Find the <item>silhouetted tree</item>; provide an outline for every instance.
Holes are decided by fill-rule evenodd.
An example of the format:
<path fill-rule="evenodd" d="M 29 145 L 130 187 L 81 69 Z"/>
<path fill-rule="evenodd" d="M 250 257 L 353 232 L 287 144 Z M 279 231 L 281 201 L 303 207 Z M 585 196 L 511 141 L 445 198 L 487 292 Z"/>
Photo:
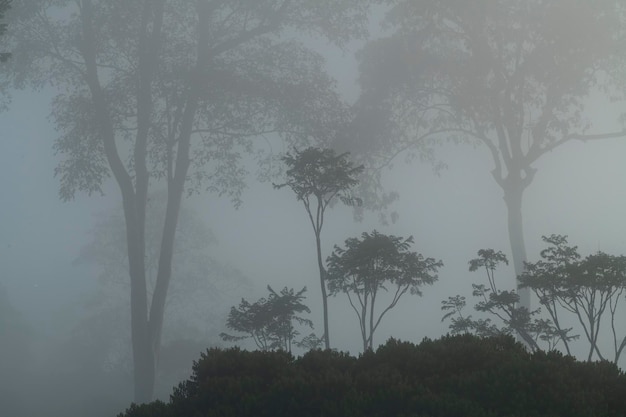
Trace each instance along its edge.
<path fill-rule="evenodd" d="M 557 235 L 541 237 L 549 246 L 541 252 L 541 260 L 534 263 L 527 263 L 525 273 L 519 278 L 522 285 L 535 293 L 541 305 L 545 307 L 559 330 L 561 330 L 559 311 L 564 311 L 574 315 L 581 326 L 586 339 L 589 343 L 588 360 L 592 359 L 594 352 L 600 360 L 604 359 L 599 344 L 599 334 L 603 323 L 606 327 L 607 316 L 610 323 L 613 346 L 613 360 L 616 364 L 626 344 L 626 336 L 619 336 L 615 324 L 618 306 L 626 289 L 626 256 L 615 256 L 600 252 L 581 258 L 576 246 L 568 246 L 567 236 Z"/>
<path fill-rule="evenodd" d="M 572 327 L 564 327 L 565 316 L 569 315 L 580 324 L 589 346 L 587 360 L 591 361 L 595 353 L 598 359 L 605 360 L 606 354 L 602 353 L 599 336 L 601 327 L 610 327 L 613 347 L 613 362 L 617 363 L 626 345 L 626 335 L 620 335 L 614 319 L 620 314 L 618 308 L 626 290 L 626 256 L 615 256 L 600 252 L 582 258 L 578 252 L 577 247 L 568 245 L 566 235 L 541 236 L 548 246 L 540 252 L 541 260 L 533 263 L 527 262 L 525 273 L 518 278 L 522 286 L 529 289 L 538 297 L 540 305 L 549 314 L 549 319 L 539 317 L 540 308 L 529 312 L 525 307 L 518 305 L 519 298 L 515 291 L 502 291 L 497 288 L 494 274 L 498 264 L 507 262 L 505 255 L 490 249 L 479 251 L 479 258 L 470 261 L 470 270 L 477 270 L 484 267 L 487 273 L 489 285 L 473 285 L 473 295 L 481 300 L 474 306 L 477 311 L 489 313 L 493 317 L 500 319 L 504 327 L 492 323 L 490 318 L 475 320 L 470 316 L 463 315 L 462 311 L 466 304 L 465 298 L 460 296 L 450 297 L 442 303 L 442 310 L 447 312 L 441 321 L 451 317 L 450 329 L 454 334 L 470 332 L 483 336 L 516 332 L 532 350 L 539 350 L 539 341 L 547 343 L 549 350 L 555 349 L 562 342 L 567 354 L 571 354 L 571 342 L 581 336 L 571 334 Z"/>
<path fill-rule="evenodd" d="M 286 287 L 278 295 L 268 284 L 269 297 L 262 298 L 251 304 L 243 298 L 237 308 L 232 307 L 227 320 L 227 327 L 246 336 L 232 335 L 221 332 L 221 337 L 227 341 L 237 341 L 251 338 L 259 349 L 264 350 L 280 349 L 291 353 L 292 345 L 308 347 L 317 347 L 318 343 L 311 345 L 316 337 L 312 334 L 299 341 L 294 340 L 301 333 L 294 327 L 294 323 L 313 329 L 312 321 L 301 316 L 304 313 L 310 313 L 310 309 L 303 303 L 306 286 L 298 292 Z"/>
<path fill-rule="evenodd" d="M 268 1 L 166 0 L 120 1 L 98 0 L 31 0 L 15 4 L 10 19 L 15 25 L 7 41 L 15 55 L 4 75 L 18 87 L 55 87 L 56 94 L 51 116 L 60 134 L 54 147 L 61 160 L 55 172 L 61 183 L 61 199 L 71 200 L 77 192 L 100 193 L 106 180 L 112 176 L 119 188 L 123 204 L 129 265 L 135 401 L 144 402 L 152 397 L 175 242 L 175 235 L 182 194 L 206 189 L 229 196 L 238 203 L 246 172 L 239 163 L 243 153 L 255 148 L 253 138 L 275 132 L 292 141 L 306 142 L 312 135 L 326 136 L 344 109 L 324 68 L 323 59 L 293 37 L 304 32 L 322 35 L 332 42 L 342 44 L 355 35 L 364 34 L 368 0 L 341 0 L 329 2 L 272 0 Z M 155 291 L 150 295 L 146 287 L 145 242 L 146 204 L 151 184 L 168 188 Z"/>
<path fill-rule="evenodd" d="M 482 143 L 491 154 L 494 165 L 491 172 L 496 183 L 501 187 L 508 214 L 508 230 L 515 273 L 520 277 L 527 259 L 523 233 L 522 204 L 524 190 L 532 183 L 536 173 L 535 162 L 549 152 L 573 140 L 593 140 L 625 136 L 623 131 L 591 134 L 591 124 L 583 113 L 591 93 L 601 92 L 611 99 L 624 98 L 623 73 L 626 58 L 623 3 L 611 0 L 594 2 L 503 0 L 473 0 L 458 2 L 431 0 L 400 0 L 393 3 L 386 20 L 388 35 L 370 42 L 361 54 L 361 83 L 363 92 L 357 107 L 358 146 L 370 155 L 379 155 L 385 161 L 401 153 L 420 153 L 428 158 L 431 140 L 443 138 L 468 139 Z M 520 304 L 530 310 L 530 292 L 519 287 Z"/>
<path fill-rule="evenodd" d="M 326 350 L 330 348 L 328 309 L 328 295 L 326 289 L 326 273 L 323 262 L 321 243 L 321 233 L 323 226 L 326 209 L 338 199 L 348 205 L 360 204 L 360 199 L 351 196 L 350 191 L 358 182 L 357 176 L 363 171 L 363 166 L 356 166 L 348 160 L 348 153 L 337 155 L 334 150 L 310 147 L 305 150 L 287 154 L 281 158 L 287 168 L 286 175 L 286 182 L 282 184 L 274 184 L 275 189 L 287 186 L 296 194 L 297 199 L 303 203 L 314 231 L 323 307 L 324 341 Z"/>
<path fill-rule="evenodd" d="M 371 233 L 364 232 L 360 238 L 350 238 L 345 241 L 345 249 L 335 245 L 333 253 L 327 259 L 328 273 L 327 278 L 330 294 L 335 295 L 341 292 L 346 294 L 350 304 L 358 317 L 364 350 L 373 349 L 373 335 L 385 314 L 394 307 L 402 296 L 407 292 L 421 296 L 420 286 L 433 284 L 438 278 L 436 273 L 443 263 L 432 258 L 424 258 L 421 254 L 409 251 L 414 239 L 381 234 L 375 230 Z M 383 302 L 378 297 L 383 290 L 392 294 L 392 300 L 378 312 L 376 310 L 377 302 Z"/>
<path fill-rule="evenodd" d="M 462 311 L 466 305 L 465 297 L 458 295 L 443 301 L 441 309 L 446 312 L 441 320 L 451 319 L 450 329 L 453 334 L 474 333 L 483 337 L 488 337 L 506 334 L 516 334 L 534 351 L 541 350 L 539 341 L 547 343 L 547 350 L 553 350 L 560 341 L 564 342 L 569 354 L 568 342 L 578 336 L 568 336 L 570 329 L 563 329 L 554 325 L 552 321 L 539 318 L 540 308 L 530 311 L 525 307 L 519 305 L 519 295 L 513 290 L 500 290 L 496 284 L 495 271 L 500 264 L 509 264 L 506 256 L 500 251 L 496 252 L 491 249 L 483 249 L 478 251 L 478 258 L 471 260 L 469 270 L 473 272 L 484 268 L 486 273 L 488 284 L 472 284 L 473 294 L 478 300 L 474 307 L 477 312 L 486 313 L 499 320 L 499 324 L 494 323 L 490 317 L 473 320 L 472 315 L 464 316 Z"/>

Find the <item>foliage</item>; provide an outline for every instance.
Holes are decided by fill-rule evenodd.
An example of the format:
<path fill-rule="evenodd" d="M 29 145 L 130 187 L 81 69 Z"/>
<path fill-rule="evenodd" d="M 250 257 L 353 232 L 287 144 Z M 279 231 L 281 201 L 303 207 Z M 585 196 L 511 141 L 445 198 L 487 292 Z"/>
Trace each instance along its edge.
<path fill-rule="evenodd" d="M 478 251 L 478 258 L 471 260 L 469 270 L 473 272 L 483 268 L 486 272 L 488 284 L 472 284 L 473 294 L 478 300 L 474 307 L 476 311 L 489 314 L 498 319 L 502 326 L 492 322 L 491 318 L 479 319 L 474 320 L 471 315 L 465 317 L 462 311 L 466 304 L 465 297 L 458 295 L 443 301 L 441 309 L 446 312 L 441 320 L 451 319 L 450 329 L 453 334 L 473 333 L 484 337 L 517 333 L 532 350 L 540 350 L 539 341 L 547 343 L 549 351 L 555 349 L 559 341 L 563 340 L 568 341 L 577 336 L 568 336 L 569 329 L 561 329 L 557 327 L 549 320 L 539 318 L 540 309 L 530 311 L 524 306 L 519 305 L 519 296 L 515 291 L 503 290 L 498 289 L 495 277 L 495 271 L 500 264 L 509 264 L 506 256 L 500 251 L 496 252 L 491 249 L 483 249 Z"/>
<path fill-rule="evenodd" d="M 362 203 L 361 199 L 351 195 L 350 191 L 358 182 L 357 178 L 363 170 L 363 166 L 355 166 L 348 158 L 348 153 L 336 155 L 335 150 L 310 147 L 300 151 L 294 151 L 294 153 L 288 153 L 281 158 L 287 169 L 285 174 L 287 182 L 273 185 L 277 189 L 288 187 L 296 194 L 296 198 L 303 203 L 315 235 L 318 265 L 322 298 L 324 321 L 324 333 L 323 337 L 326 349 L 330 348 L 327 293 L 326 286 L 326 271 L 322 262 L 321 236 L 326 210 L 331 205 L 338 199 L 346 205 L 358 205 Z"/>
<path fill-rule="evenodd" d="M 297 324 L 313 329 L 312 321 L 301 316 L 304 313 L 310 313 L 310 309 L 303 303 L 306 287 L 297 292 L 285 286 L 278 295 L 268 284 L 269 297 L 262 298 L 251 304 L 243 298 L 237 308 L 232 307 L 227 320 L 227 328 L 246 335 L 242 336 L 221 333 L 222 340 L 231 341 L 237 341 L 252 338 L 258 349 L 267 350 L 281 349 L 291 353 L 292 343 L 300 347 L 318 347 L 320 342 L 313 333 L 298 341 L 294 340 L 300 333 L 294 326 L 294 320 Z"/>
<path fill-rule="evenodd" d="M 599 336 L 601 327 L 610 327 L 612 336 L 613 360 L 616 364 L 623 350 L 626 346 L 626 335 L 619 337 L 615 324 L 615 320 L 620 302 L 626 289 L 626 256 L 615 256 L 600 252 L 582 258 L 576 247 L 568 245 L 567 236 L 552 235 L 541 237 L 549 246 L 540 253 L 542 260 L 526 264 L 526 270 L 520 278 L 522 285 L 530 289 L 538 298 L 540 303 L 548 312 L 560 334 L 567 334 L 568 329 L 561 329 L 562 318 L 560 314 L 564 312 L 574 316 L 580 325 L 589 344 L 587 360 L 591 360 L 594 353 L 601 359 L 605 357 L 599 345 Z M 567 346 L 567 340 L 563 339 Z"/>
<path fill-rule="evenodd" d="M 345 293 L 358 318 L 362 337 L 364 351 L 373 348 L 373 336 L 384 315 L 395 306 L 401 297 L 406 293 L 422 296 L 420 286 L 427 284 L 432 285 L 438 278 L 436 273 L 443 263 L 432 258 L 425 258 L 420 254 L 410 251 L 413 240 L 412 236 L 405 238 L 381 234 L 375 230 L 371 233 L 364 232 L 360 238 L 350 238 L 345 241 L 345 249 L 335 245 L 333 253 L 327 258 L 328 272 L 328 286 L 331 294 Z M 393 298 L 378 314 L 375 309 L 380 291 L 391 292 Z"/>
<path fill-rule="evenodd" d="M 206 351 L 194 365 L 192 377 L 175 388 L 168 404 L 158 402 L 142 407 L 133 406 L 119 417 L 138 417 L 148 415 L 167 417 L 190 415 L 232 417 L 285 417 L 289 416 L 364 417 L 401 416 L 428 417 L 467 416 L 478 417 L 522 416 L 545 417 L 620 417 L 626 407 L 626 376 L 614 365 L 607 362 L 582 363 L 556 352 L 529 352 L 509 336 L 482 338 L 470 335 L 459 335 L 424 341 L 417 345 L 391 339 L 375 352 L 369 351 L 357 358 L 334 351 L 311 351 L 296 359 L 284 352 L 248 352 L 235 349 Z"/>
<path fill-rule="evenodd" d="M 450 329 L 453 334 L 470 333 L 486 336 L 502 333 L 518 333 L 532 350 L 540 350 L 539 342 L 545 343 L 548 350 L 556 349 L 561 343 L 567 353 L 571 355 L 571 342 L 580 338 L 580 335 L 571 335 L 572 327 L 565 327 L 564 323 L 570 323 L 572 318 L 579 323 L 588 344 L 587 361 L 591 360 L 594 354 L 603 361 L 608 354 L 601 349 L 600 328 L 611 328 L 613 362 L 617 363 L 626 345 L 626 335 L 620 335 L 614 321 L 619 315 L 619 307 L 626 288 L 626 256 L 615 256 L 600 252 L 582 258 L 575 246 L 569 246 L 565 235 L 542 236 L 548 247 L 540 251 L 541 261 L 526 263 L 526 270 L 519 278 L 521 285 L 531 290 L 537 297 L 541 306 L 548 314 L 549 318 L 541 318 L 539 309 L 529 311 L 519 304 L 519 297 L 515 291 L 498 290 L 494 274 L 498 264 L 507 263 L 505 255 L 490 249 L 478 251 L 479 258 L 470 261 L 470 272 L 483 267 L 487 273 L 488 285 L 472 284 L 474 296 L 478 298 L 475 309 L 498 319 L 504 327 L 492 323 L 491 318 L 474 320 L 471 316 L 464 316 L 463 309 L 466 305 L 465 297 L 458 295 L 443 301 L 441 309 L 446 312 L 441 320 L 451 319 Z"/>

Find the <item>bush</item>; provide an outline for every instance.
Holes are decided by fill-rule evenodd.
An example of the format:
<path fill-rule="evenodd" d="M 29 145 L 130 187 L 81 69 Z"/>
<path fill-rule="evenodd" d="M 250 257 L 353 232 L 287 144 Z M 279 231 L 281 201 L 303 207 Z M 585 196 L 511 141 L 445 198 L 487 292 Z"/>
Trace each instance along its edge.
<path fill-rule="evenodd" d="M 379 416 L 430 417 L 464 416 L 492 417 L 571 417 L 622 416 L 626 407 L 626 376 L 614 365 L 607 362 L 584 363 L 558 353 L 531 353 L 509 336 L 482 339 L 473 335 L 445 336 L 435 341 L 426 339 L 418 345 L 391 339 L 375 352 L 369 351 L 357 358 L 333 351 L 312 351 L 297 359 L 284 352 L 249 352 L 236 349 L 207 351 L 194 365 L 192 378 L 176 387 L 168 405 L 158 402 L 140 407 L 134 406 L 119 417 L 157 416 L 162 417 L 205 416 L 238 417 L 286 416 L 369 417 Z"/>

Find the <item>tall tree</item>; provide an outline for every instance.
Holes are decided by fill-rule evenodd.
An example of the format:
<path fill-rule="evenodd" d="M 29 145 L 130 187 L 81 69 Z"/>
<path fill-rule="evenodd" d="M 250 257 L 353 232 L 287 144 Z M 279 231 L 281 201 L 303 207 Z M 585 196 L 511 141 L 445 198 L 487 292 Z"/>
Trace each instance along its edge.
<path fill-rule="evenodd" d="M 338 199 L 348 205 L 360 204 L 360 199 L 351 196 L 350 191 L 358 182 L 358 176 L 363 170 L 363 166 L 356 166 L 349 160 L 347 153 L 337 155 L 334 150 L 310 147 L 305 150 L 287 154 L 281 158 L 287 167 L 286 176 L 286 182 L 282 184 L 274 184 L 275 189 L 287 186 L 296 194 L 297 199 L 303 203 L 315 235 L 316 248 L 323 307 L 324 341 L 326 349 L 330 349 L 328 303 L 328 296 L 326 288 L 326 272 L 323 262 L 321 236 L 326 209 Z"/>
<path fill-rule="evenodd" d="M 602 91 L 613 99 L 624 99 L 623 77 L 618 74 L 625 68 L 626 57 L 624 24 L 625 10 L 623 3 L 611 0 L 592 2 L 561 0 L 473 0 L 458 2 L 431 0 L 395 0 L 385 22 L 389 35 L 371 42 L 361 54 L 361 82 L 363 89 L 358 120 L 376 121 L 374 128 L 367 131 L 360 126 L 361 140 L 378 135 L 379 140 L 369 140 L 369 153 L 382 152 L 387 159 L 401 152 L 413 150 L 436 138 L 470 139 L 483 144 L 492 156 L 494 181 L 501 187 L 508 214 L 508 230 L 515 273 L 521 276 L 526 258 L 523 229 L 522 204 L 524 191 L 532 182 L 536 173 L 535 162 L 543 155 L 572 140 L 592 140 L 625 136 L 623 131 L 590 134 L 592 126 L 585 113 L 590 94 Z M 522 306 L 530 307 L 530 295 L 526 288 L 518 292 Z"/>
<path fill-rule="evenodd" d="M 76 192 L 101 193 L 105 182 L 111 175 L 118 185 L 123 204 L 129 265 L 135 400 L 143 403 L 152 397 L 165 305 L 170 280 L 176 227 L 183 193 L 206 189 L 228 195 L 238 201 L 246 172 L 239 163 L 243 152 L 255 149 L 252 139 L 263 133 L 282 132 L 287 139 L 305 141 L 314 133 L 321 138 L 343 111 L 330 79 L 325 75 L 323 59 L 295 38 L 301 33 L 320 34 L 339 44 L 365 31 L 367 2 L 359 0 L 322 1 L 258 0 L 233 1 L 211 0 L 145 0 L 141 1 L 103 0 L 32 0 L 14 5 L 11 21 L 16 27 L 9 40 L 10 50 L 15 51 L 9 76 L 17 87 L 55 87 L 52 116 L 60 135 L 54 147 L 61 160 L 55 172 L 61 183 L 60 193 L 63 200 L 72 199 Z M 151 185 L 166 186 L 167 198 L 155 288 L 150 298 L 146 287 L 145 242 L 146 202 Z"/>
<path fill-rule="evenodd" d="M 408 292 L 415 295 L 421 295 L 421 286 L 434 283 L 438 279 L 437 272 L 443 263 L 432 258 L 425 258 L 420 254 L 410 251 L 413 240 L 412 236 L 406 238 L 381 234 L 375 230 L 371 233 L 364 232 L 360 238 L 350 238 L 345 241 L 345 249 L 335 245 L 333 253 L 327 258 L 328 270 L 328 286 L 332 296 L 342 292 L 346 294 L 350 304 L 358 317 L 364 351 L 373 349 L 373 335 L 385 314 L 395 307 L 401 297 Z M 376 312 L 376 303 L 382 301 L 378 298 L 383 291 L 392 293 L 391 301 L 381 311 Z"/>

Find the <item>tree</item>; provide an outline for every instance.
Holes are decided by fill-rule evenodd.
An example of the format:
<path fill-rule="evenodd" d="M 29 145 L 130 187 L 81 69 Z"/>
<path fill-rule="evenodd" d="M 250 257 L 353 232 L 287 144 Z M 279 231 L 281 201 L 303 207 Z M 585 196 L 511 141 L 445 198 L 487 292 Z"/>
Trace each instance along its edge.
<path fill-rule="evenodd" d="M 281 159 L 287 167 L 286 176 L 286 182 L 282 184 L 274 184 L 275 189 L 287 186 L 295 193 L 298 200 L 302 201 L 314 231 L 323 307 L 324 337 L 325 349 L 330 349 L 328 310 L 328 295 L 326 289 L 326 273 L 323 262 L 321 243 L 321 235 L 326 209 L 338 199 L 348 205 L 360 204 L 360 199 L 351 196 L 350 191 L 358 182 L 357 176 L 363 171 L 363 166 L 356 166 L 347 159 L 348 153 L 336 155 L 335 150 L 310 147 L 302 151 L 296 151 L 292 154 L 288 153 Z"/>
<path fill-rule="evenodd" d="M 447 312 L 442 319 L 452 318 L 450 328 L 453 333 L 475 333 L 484 337 L 502 333 L 517 333 L 532 350 L 540 350 L 539 341 L 547 343 L 548 350 L 554 350 L 562 342 L 567 354 L 572 355 L 571 344 L 581 336 L 571 334 L 572 327 L 564 327 L 573 319 L 579 323 L 589 344 L 587 360 L 591 361 L 595 355 L 602 361 L 607 356 L 602 350 L 599 336 L 601 327 L 611 327 L 613 362 L 617 363 L 626 345 L 626 335 L 620 335 L 615 325 L 615 317 L 620 315 L 619 307 L 626 287 L 626 256 L 616 256 L 598 252 L 582 259 L 575 246 L 569 246 L 565 235 L 542 236 L 548 247 L 540 251 L 541 261 L 526 263 L 526 270 L 519 280 L 522 286 L 533 292 L 550 317 L 542 318 L 540 309 L 529 311 L 524 307 L 518 305 L 519 298 L 516 292 L 498 290 L 495 279 L 495 271 L 498 265 L 507 262 L 505 255 L 490 249 L 478 251 L 479 258 L 470 261 L 470 270 L 477 270 L 484 267 L 487 274 L 489 285 L 472 284 L 474 296 L 481 300 L 474 306 L 477 311 L 487 313 L 497 318 L 504 326 L 493 324 L 490 318 L 475 320 L 470 316 L 464 316 L 462 311 L 466 304 L 465 298 L 458 295 L 442 302 L 442 310 Z"/>
<path fill-rule="evenodd" d="M 381 234 L 375 230 L 371 233 L 364 232 L 360 238 L 350 238 L 345 241 L 345 249 L 335 245 L 333 253 L 327 259 L 328 273 L 327 278 L 330 294 L 335 295 L 341 292 L 346 294 L 350 304 L 358 317 L 364 350 L 373 349 L 373 336 L 384 315 L 395 306 L 403 295 L 408 292 L 414 295 L 421 295 L 420 287 L 426 284 L 431 285 L 438 279 L 436 273 L 443 263 L 432 258 L 425 258 L 420 254 L 410 251 L 413 240 L 412 236 L 405 238 Z M 392 300 L 377 314 L 376 309 L 379 293 L 383 291 L 391 291 Z"/>
<path fill-rule="evenodd" d="M 525 307 L 519 305 L 519 296 L 515 290 L 500 290 L 496 282 L 495 272 L 499 265 L 508 263 L 507 257 L 500 251 L 496 252 L 492 249 L 480 249 L 478 253 L 478 257 L 470 261 L 469 271 L 473 272 L 484 269 L 486 273 L 488 284 L 472 284 L 473 291 L 472 295 L 478 299 L 474 307 L 477 312 L 487 313 L 498 320 L 498 324 L 492 322 L 491 317 L 474 320 L 471 315 L 464 316 L 462 312 L 466 305 L 465 297 L 458 295 L 443 301 L 441 308 L 445 313 L 441 320 L 451 319 L 450 329 L 453 334 L 474 333 L 483 337 L 517 334 L 529 348 L 535 351 L 541 350 L 539 342 L 545 342 L 549 351 L 554 350 L 559 342 L 563 341 L 569 355 L 570 352 L 568 342 L 579 337 L 568 335 L 572 328 L 564 329 L 550 321 L 539 317 L 541 310 L 537 309 L 530 311 Z"/>
<path fill-rule="evenodd" d="M 367 2 L 359 0 L 323 1 L 290 1 L 146 0 L 142 1 L 64 0 L 33 0 L 15 5 L 11 19 L 16 28 L 7 41 L 15 54 L 6 77 L 17 87 L 53 87 L 56 93 L 51 116 L 60 135 L 53 146 L 61 160 L 55 172 L 60 181 L 60 196 L 70 201 L 77 192 L 101 193 L 107 179 L 112 176 L 120 191 L 125 222 L 129 266 L 135 401 L 146 402 L 152 397 L 166 301 L 170 280 L 180 203 L 185 192 L 192 193 L 205 189 L 229 196 L 238 203 L 246 172 L 239 163 L 243 152 L 255 150 L 254 137 L 278 131 L 287 140 L 305 142 L 313 135 L 324 137 L 343 111 L 331 79 L 325 74 L 323 59 L 294 38 L 294 34 L 306 33 L 325 36 L 329 41 L 341 44 L 365 31 Z M 146 206 L 150 188 L 155 185 L 168 189 L 155 288 L 150 298 L 146 287 L 145 242 Z"/>
<path fill-rule="evenodd" d="M 313 325 L 311 320 L 301 317 L 301 313 L 310 313 L 310 309 L 303 303 L 306 287 L 296 293 L 293 289 L 284 288 L 278 295 L 268 284 L 269 298 L 262 298 L 251 304 L 243 298 L 237 308 L 232 307 L 227 321 L 227 327 L 246 336 L 231 335 L 221 332 L 222 339 L 229 341 L 237 341 L 251 338 L 259 349 L 264 351 L 278 349 L 291 353 L 292 344 L 301 347 L 305 347 L 316 338 L 313 333 L 299 341 L 294 340 L 300 333 L 294 326 L 294 321 L 299 324 L 312 329 Z"/>
<path fill-rule="evenodd" d="M 584 115 L 586 101 L 593 92 L 603 92 L 612 99 L 624 99 L 621 71 L 626 55 L 624 48 L 624 8 L 622 3 L 610 0 L 594 2 L 503 0 L 474 0 L 461 2 L 397 0 L 385 19 L 389 35 L 370 42 L 361 54 L 361 81 L 363 93 L 357 106 L 361 114 L 356 120 L 373 120 L 367 126 L 376 125 L 370 131 L 360 128 L 360 142 L 372 156 L 379 152 L 385 161 L 400 153 L 427 151 L 429 141 L 442 138 L 470 139 L 484 145 L 491 155 L 494 165 L 491 175 L 502 190 L 508 216 L 508 231 L 516 276 L 521 276 L 527 259 L 523 231 L 522 204 L 524 191 L 532 182 L 536 173 L 535 162 L 547 153 L 571 141 L 623 137 L 624 131 L 590 134 L 592 125 Z M 518 286 L 520 303 L 530 310 L 530 292 Z"/>
<path fill-rule="evenodd" d="M 626 335 L 619 337 L 615 325 L 615 318 L 618 313 L 618 306 L 626 288 L 626 256 L 615 256 L 600 252 L 581 258 L 576 246 L 568 246 L 567 236 L 557 235 L 541 237 L 549 246 L 540 252 L 542 260 L 532 263 L 527 263 L 526 270 L 520 279 L 523 286 L 530 289 L 538 298 L 541 305 L 546 308 L 557 328 L 561 330 L 561 319 L 560 312 L 564 311 L 574 316 L 580 325 L 589 344 L 587 359 L 590 361 L 595 353 L 599 359 L 604 360 L 599 341 L 600 328 L 606 323 L 608 313 L 612 338 L 613 361 L 617 363 L 623 350 L 626 346 Z"/>

